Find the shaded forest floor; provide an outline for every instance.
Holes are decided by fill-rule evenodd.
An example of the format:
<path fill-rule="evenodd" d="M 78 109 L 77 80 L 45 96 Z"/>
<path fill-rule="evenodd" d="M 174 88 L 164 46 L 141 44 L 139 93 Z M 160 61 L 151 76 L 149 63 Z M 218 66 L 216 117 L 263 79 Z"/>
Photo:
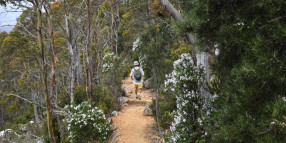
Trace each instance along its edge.
<path fill-rule="evenodd" d="M 122 109 L 119 113 L 119 115 L 113 118 L 113 122 L 117 129 L 118 136 L 115 140 L 116 143 L 157 143 L 159 138 L 156 134 L 154 117 L 152 116 L 144 116 L 143 114 L 144 108 L 146 103 L 151 101 L 155 96 L 154 92 L 150 89 L 143 89 L 142 93 L 141 94 L 141 100 L 135 98 L 135 95 L 133 86 L 132 81 L 129 77 L 123 81 L 123 85 L 122 85 L 129 97 L 129 101 L 127 102 L 127 106 L 122 107 Z"/>

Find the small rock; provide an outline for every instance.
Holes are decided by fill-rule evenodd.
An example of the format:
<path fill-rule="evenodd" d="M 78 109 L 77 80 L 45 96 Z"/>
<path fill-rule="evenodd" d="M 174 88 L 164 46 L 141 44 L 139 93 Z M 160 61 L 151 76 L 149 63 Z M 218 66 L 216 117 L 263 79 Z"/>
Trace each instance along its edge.
<path fill-rule="evenodd" d="M 127 92 L 131 94 L 132 93 L 133 93 L 132 89 L 131 91 Z"/>
<path fill-rule="evenodd" d="M 148 116 L 154 115 L 153 114 L 151 108 L 151 102 L 147 102 L 146 106 L 145 104 L 143 115 Z"/>
<path fill-rule="evenodd" d="M 114 131 L 118 129 L 118 127 L 114 124 L 112 124 L 112 131 Z"/>
<path fill-rule="evenodd" d="M 162 139 L 160 138 L 162 137 L 160 137 L 156 135 L 155 135 L 151 138 L 158 140 Z"/>
<path fill-rule="evenodd" d="M 151 78 L 150 78 L 145 81 L 144 82 L 144 86 L 146 89 L 150 89 L 151 87 Z"/>
<path fill-rule="evenodd" d="M 113 116 L 117 116 L 118 114 L 118 112 L 116 111 L 114 111 L 111 113 Z"/>
<path fill-rule="evenodd" d="M 129 106 L 127 105 L 129 104 L 125 103 L 121 106 Z"/>
<path fill-rule="evenodd" d="M 26 132 L 27 132 L 27 126 L 23 124 L 19 124 L 18 127 L 21 131 Z"/>
<path fill-rule="evenodd" d="M 119 135 L 120 137 L 120 132 L 118 131 L 114 131 L 108 140 L 109 140 L 110 143 L 117 143 L 118 141 Z"/>
<path fill-rule="evenodd" d="M 29 121 L 29 124 L 34 126 L 35 124 L 35 122 L 33 121 Z"/>

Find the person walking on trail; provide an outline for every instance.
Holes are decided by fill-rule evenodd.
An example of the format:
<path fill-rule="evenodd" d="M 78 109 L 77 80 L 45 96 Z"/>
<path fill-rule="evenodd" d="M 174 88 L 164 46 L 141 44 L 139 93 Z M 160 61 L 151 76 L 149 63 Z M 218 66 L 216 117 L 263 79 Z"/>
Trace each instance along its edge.
<path fill-rule="evenodd" d="M 135 60 L 134 65 L 136 67 L 132 68 L 130 75 L 131 79 L 133 80 L 133 84 L 135 89 L 136 99 L 138 99 L 138 97 L 141 101 L 141 98 L 140 93 L 141 95 L 143 85 L 144 73 L 143 69 L 141 68 L 139 63 L 140 62 L 136 61 Z M 140 90 L 139 94 L 138 92 L 138 87 Z"/>

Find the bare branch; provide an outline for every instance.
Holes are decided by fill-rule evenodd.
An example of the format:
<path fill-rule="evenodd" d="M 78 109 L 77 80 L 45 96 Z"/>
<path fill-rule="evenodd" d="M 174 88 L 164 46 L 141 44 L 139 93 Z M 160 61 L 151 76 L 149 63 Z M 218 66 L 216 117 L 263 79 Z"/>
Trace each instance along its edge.
<path fill-rule="evenodd" d="M 38 39 L 38 37 L 33 34 L 20 22 L 19 21 L 20 26 L 32 37 L 36 39 Z"/>
<path fill-rule="evenodd" d="M 1 26 L 1 27 L 5 27 L 6 26 L 7 27 L 12 26 L 16 26 L 12 24 L 4 24 L 2 25 Z"/>
<path fill-rule="evenodd" d="M 47 108 L 37 103 L 34 103 L 31 101 L 18 95 L 12 94 L 4 94 L 4 96 L 13 96 L 25 101 L 31 104 L 35 104 L 41 106 L 43 108 Z"/>

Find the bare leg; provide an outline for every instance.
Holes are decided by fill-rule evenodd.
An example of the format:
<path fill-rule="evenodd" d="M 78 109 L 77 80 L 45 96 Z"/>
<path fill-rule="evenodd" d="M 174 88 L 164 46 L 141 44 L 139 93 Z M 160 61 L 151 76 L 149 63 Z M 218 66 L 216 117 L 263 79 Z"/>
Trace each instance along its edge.
<path fill-rule="evenodd" d="M 136 85 L 135 90 L 135 95 L 137 96 L 138 87 Z"/>
<path fill-rule="evenodd" d="M 142 88 L 138 89 L 141 91 L 139 91 L 140 95 L 138 98 L 140 99 L 138 100 L 141 100 L 141 96 Z"/>

